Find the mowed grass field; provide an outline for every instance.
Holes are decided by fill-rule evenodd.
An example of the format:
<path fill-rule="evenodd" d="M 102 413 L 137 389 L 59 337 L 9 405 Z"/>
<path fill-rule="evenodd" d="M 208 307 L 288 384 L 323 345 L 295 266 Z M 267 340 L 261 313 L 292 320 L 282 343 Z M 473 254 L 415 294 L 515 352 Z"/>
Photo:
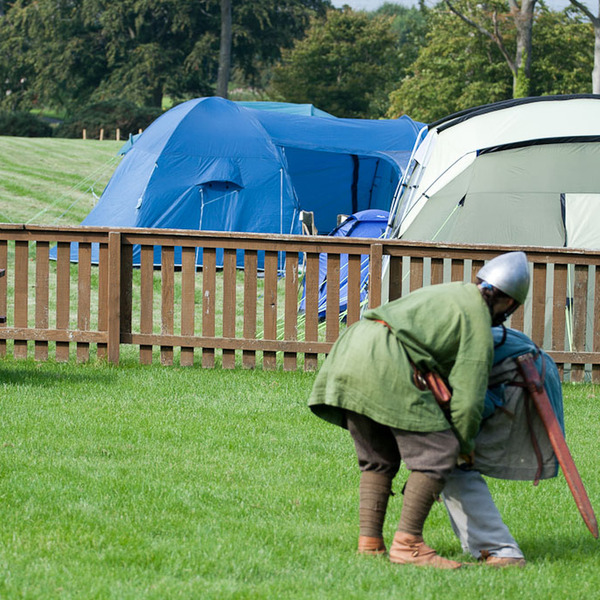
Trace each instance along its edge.
<path fill-rule="evenodd" d="M 69 139 L 37 138 L 23 138 L 0 136 L 0 222 L 11 223 L 28 223 L 53 226 L 78 225 L 93 207 L 121 158 L 117 153 L 125 142 Z"/>
<path fill-rule="evenodd" d="M 315 418 L 305 406 L 315 374 L 301 373 L 144 366 L 127 357 L 118 368 L 94 360 L 88 364 L 23 361 L 0 359 L 0 598 L 221 599 L 305 598 L 309 599 L 550 598 L 600 598 L 600 546 L 583 524 L 562 474 L 535 487 L 531 483 L 489 480 L 492 496 L 529 560 L 526 569 L 495 570 L 478 565 L 454 573 L 392 565 L 385 559 L 356 556 L 359 474 L 348 434 Z M 35 222 L 51 225 L 69 205 L 82 206 L 72 190 L 91 173 L 104 167 L 121 144 L 76 140 L 27 140 L 0 137 L 0 221 L 24 223 L 40 212 L 49 218 Z M 569 444 L 595 509 L 600 510 L 600 480 L 598 476 L 600 390 L 592 384 L 565 384 L 565 416 Z M 425 539 L 448 558 L 467 559 L 452 532 L 442 504 L 436 504 L 426 525 Z M 384 532 L 389 545 L 400 515 L 401 491 L 407 472 L 398 474 Z M 90 205 L 78 215 L 54 224 L 78 224 Z"/>

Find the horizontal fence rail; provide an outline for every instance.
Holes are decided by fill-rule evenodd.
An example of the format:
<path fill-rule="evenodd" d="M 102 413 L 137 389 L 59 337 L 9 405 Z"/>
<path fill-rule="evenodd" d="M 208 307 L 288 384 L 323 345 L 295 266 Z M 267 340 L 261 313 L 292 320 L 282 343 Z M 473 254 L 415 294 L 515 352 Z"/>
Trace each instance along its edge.
<path fill-rule="evenodd" d="M 402 296 L 422 286 L 451 281 L 472 281 L 484 262 L 515 247 L 476 245 L 445 245 L 388 240 L 318 236 L 289 236 L 172 230 L 85 228 L 0 225 L 0 267 L 7 271 L 0 281 L 0 315 L 7 315 L 6 323 L 0 323 L 0 354 L 23 358 L 88 361 L 93 355 L 117 364 L 125 351 L 134 348 L 140 363 L 189 366 L 254 367 L 314 370 L 343 330 L 360 318 L 363 308 Z M 511 318 L 510 325 L 525 332 L 555 359 L 564 377 L 572 381 L 600 381 L 600 252 L 526 247 L 533 281 L 528 300 Z M 319 270 L 327 272 L 325 304 L 320 294 Z M 347 294 L 347 301 L 340 311 L 340 297 Z"/>

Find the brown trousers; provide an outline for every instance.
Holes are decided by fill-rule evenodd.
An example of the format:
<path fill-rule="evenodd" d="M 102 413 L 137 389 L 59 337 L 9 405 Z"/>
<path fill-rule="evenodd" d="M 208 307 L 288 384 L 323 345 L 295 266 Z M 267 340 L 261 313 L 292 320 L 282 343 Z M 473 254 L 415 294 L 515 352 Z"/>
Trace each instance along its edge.
<path fill-rule="evenodd" d="M 419 471 L 431 478 L 444 483 L 455 465 L 459 454 L 459 442 L 451 429 L 433 432 L 416 432 L 397 429 L 377 423 L 368 417 L 346 410 L 346 420 L 348 429 L 354 441 L 360 470 L 381 473 L 393 478 L 397 474 L 402 460 L 410 471 Z"/>

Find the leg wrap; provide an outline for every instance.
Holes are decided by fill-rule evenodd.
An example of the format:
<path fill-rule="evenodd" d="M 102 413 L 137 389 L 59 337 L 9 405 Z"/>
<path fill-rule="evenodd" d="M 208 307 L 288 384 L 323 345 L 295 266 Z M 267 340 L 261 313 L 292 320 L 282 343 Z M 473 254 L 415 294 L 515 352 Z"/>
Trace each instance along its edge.
<path fill-rule="evenodd" d="M 408 533 L 417 536 L 422 536 L 423 528 L 426 519 L 434 502 L 444 487 L 444 482 L 432 478 L 418 471 L 412 471 L 409 476 L 405 486 L 403 503 L 398 531 Z"/>
<path fill-rule="evenodd" d="M 361 475 L 359 491 L 359 532 L 361 536 L 365 536 L 378 538 L 382 537 L 383 526 L 389 498 L 391 491 L 392 477 L 388 475 L 371 471 L 363 471 Z"/>

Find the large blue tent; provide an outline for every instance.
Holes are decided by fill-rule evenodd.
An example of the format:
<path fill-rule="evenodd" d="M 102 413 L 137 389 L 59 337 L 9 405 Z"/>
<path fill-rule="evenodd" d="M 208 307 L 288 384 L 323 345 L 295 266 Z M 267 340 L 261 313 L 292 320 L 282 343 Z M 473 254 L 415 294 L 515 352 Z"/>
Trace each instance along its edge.
<path fill-rule="evenodd" d="M 156 120 L 131 145 L 96 205 L 81 224 L 86 226 L 149 227 L 220 231 L 295 234 L 301 232 L 300 212 L 313 211 L 315 225 L 320 233 L 327 233 L 335 227 L 338 214 L 350 214 L 373 208 L 389 210 L 392 197 L 421 126 L 406 116 L 392 120 L 339 119 L 313 108 L 294 111 L 293 105 L 269 107 L 268 103 L 257 103 L 257 108 L 215 97 L 190 100 L 175 107 Z"/>

